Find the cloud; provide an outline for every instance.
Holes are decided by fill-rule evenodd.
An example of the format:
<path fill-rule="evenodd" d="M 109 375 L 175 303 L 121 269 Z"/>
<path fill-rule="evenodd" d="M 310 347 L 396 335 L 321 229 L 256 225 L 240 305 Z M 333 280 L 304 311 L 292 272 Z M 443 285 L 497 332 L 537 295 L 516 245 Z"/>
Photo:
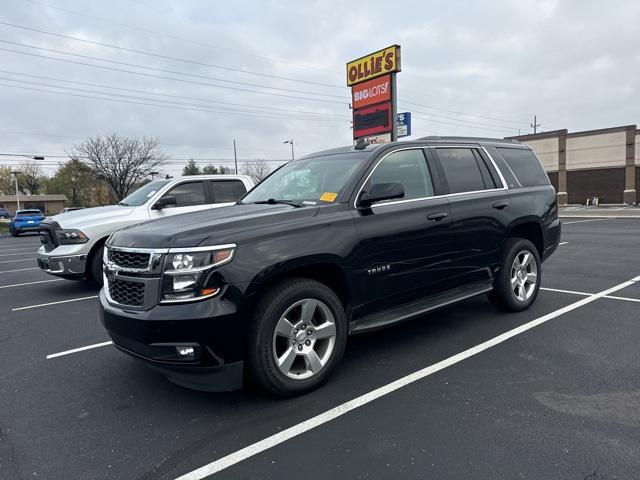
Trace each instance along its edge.
<path fill-rule="evenodd" d="M 429 134 L 504 136 L 526 131 L 535 113 L 545 129 L 568 128 L 572 131 L 636 123 L 640 68 L 636 47 L 640 4 L 624 0 L 605 10 L 598 1 L 447 2 L 443 1 L 367 2 L 310 1 L 224 2 L 162 0 L 79 2 L 46 0 L 6 0 L 2 21 L 78 38 L 209 64 L 322 84 L 315 85 L 170 60 L 0 25 L 0 40 L 14 42 L 135 65 L 127 66 L 3 43 L 0 47 L 24 53 L 0 52 L 1 70 L 61 79 L 56 81 L 0 72 L 0 130 L 1 152 L 49 154 L 46 163 L 53 170 L 52 162 L 83 137 L 99 134 L 147 135 L 159 137 L 176 163 L 167 169 L 173 174 L 181 169 L 180 162 L 191 157 L 211 159 L 216 164 L 233 160 L 233 139 L 237 140 L 239 158 L 289 159 L 290 151 L 282 140 L 294 138 L 298 154 L 350 143 L 349 89 L 333 87 L 345 85 L 344 66 L 348 60 L 396 42 L 403 46 L 403 71 L 398 78 L 400 107 L 415 111 L 414 137 Z M 129 73 L 25 55 L 29 53 L 138 72 Z M 291 98 L 223 88 L 228 87 L 302 97 Z M 282 90 L 227 83 L 202 77 L 249 83 Z M 93 87 L 69 81 L 114 86 L 129 91 Z M 184 81 L 146 76 L 139 73 L 176 78 Z M 167 70 L 180 73 L 164 73 L 139 67 Z M 311 97 L 343 103 L 310 101 Z M 20 135 L 6 132 L 28 132 L 41 135 Z"/>

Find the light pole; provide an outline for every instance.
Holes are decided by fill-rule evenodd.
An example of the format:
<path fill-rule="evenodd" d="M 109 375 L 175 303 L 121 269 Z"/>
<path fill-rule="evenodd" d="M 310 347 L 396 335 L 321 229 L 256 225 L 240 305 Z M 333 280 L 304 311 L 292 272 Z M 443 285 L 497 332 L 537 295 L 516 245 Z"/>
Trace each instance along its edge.
<path fill-rule="evenodd" d="M 233 143 L 234 152 L 235 168 L 235 173 L 237 176 L 238 172 L 237 153 L 236 148 L 236 141 L 234 138 Z"/>
<path fill-rule="evenodd" d="M 151 181 L 154 181 L 155 177 L 155 176 L 159 174 L 160 173 L 156 171 L 152 171 L 148 173 L 151 175 Z"/>
<path fill-rule="evenodd" d="M 290 144 L 291 146 L 291 150 L 292 160 L 295 160 L 294 153 L 294 140 L 292 139 L 282 142 L 285 144 Z"/>
<path fill-rule="evenodd" d="M 15 184 L 16 199 L 17 205 L 17 210 L 20 210 L 20 203 L 19 194 L 18 181 L 17 177 L 20 172 L 18 171 L 12 171 L 11 174 L 13 175 Z"/>

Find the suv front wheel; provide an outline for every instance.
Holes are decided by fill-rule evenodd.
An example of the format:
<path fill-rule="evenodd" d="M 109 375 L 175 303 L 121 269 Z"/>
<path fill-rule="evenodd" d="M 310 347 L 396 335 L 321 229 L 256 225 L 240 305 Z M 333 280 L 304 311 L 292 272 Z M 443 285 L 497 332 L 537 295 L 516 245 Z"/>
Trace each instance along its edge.
<path fill-rule="evenodd" d="M 489 296 L 490 300 L 500 309 L 510 311 L 521 311 L 530 307 L 536 299 L 539 290 L 541 278 L 541 264 L 539 254 L 535 246 L 528 240 L 521 238 L 510 238 L 505 243 L 503 258 L 494 282 L 494 290 Z"/>
<path fill-rule="evenodd" d="M 286 281 L 275 286 L 264 295 L 256 307 L 250 339 L 249 362 L 253 375 L 261 387 L 275 394 L 286 396 L 301 394 L 317 387 L 324 382 L 339 363 L 345 350 L 348 327 L 346 315 L 340 300 L 334 292 L 322 283 L 308 279 L 299 278 Z"/>

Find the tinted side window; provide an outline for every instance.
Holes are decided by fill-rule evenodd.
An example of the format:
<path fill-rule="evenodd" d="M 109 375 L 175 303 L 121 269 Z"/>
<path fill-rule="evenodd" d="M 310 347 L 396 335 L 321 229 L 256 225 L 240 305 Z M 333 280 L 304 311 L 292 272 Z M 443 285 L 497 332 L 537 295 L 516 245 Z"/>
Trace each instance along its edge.
<path fill-rule="evenodd" d="M 200 205 L 205 205 L 205 195 L 203 182 L 190 182 L 188 183 L 184 183 L 177 186 L 170 190 L 166 195 L 175 196 L 177 204 L 176 207 L 182 207 Z"/>
<path fill-rule="evenodd" d="M 438 148 L 436 151 L 446 179 L 449 187 L 449 193 L 458 193 L 483 190 L 487 188 L 494 188 L 492 184 L 486 188 L 482 173 L 471 148 Z"/>
<path fill-rule="evenodd" d="M 214 202 L 216 203 L 235 202 L 247 192 L 243 182 L 239 180 L 213 180 L 209 183 L 212 193 L 213 191 Z"/>
<path fill-rule="evenodd" d="M 406 193 L 402 200 L 427 197 L 434 195 L 433 185 L 424 154 L 421 149 L 411 149 L 398 151 L 390 154 L 386 157 L 378 164 L 370 178 L 368 184 L 378 183 L 401 182 Z"/>
<path fill-rule="evenodd" d="M 527 186 L 548 185 L 549 181 L 547 176 L 534 153 L 530 149 L 497 148 L 498 151 L 504 159 L 507 164 L 511 169 L 522 186 Z"/>

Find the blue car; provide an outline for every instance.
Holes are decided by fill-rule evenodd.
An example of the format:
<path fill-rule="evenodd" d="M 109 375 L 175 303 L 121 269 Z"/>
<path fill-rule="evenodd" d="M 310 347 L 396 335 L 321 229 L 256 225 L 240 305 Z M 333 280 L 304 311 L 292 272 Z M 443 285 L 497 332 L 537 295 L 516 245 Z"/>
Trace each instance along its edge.
<path fill-rule="evenodd" d="M 32 209 L 28 210 L 17 210 L 9 226 L 9 230 L 12 236 L 17 236 L 21 233 L 28 231 L 39 231 L 41 221 L 45 218 L 40 210 Z"/>

